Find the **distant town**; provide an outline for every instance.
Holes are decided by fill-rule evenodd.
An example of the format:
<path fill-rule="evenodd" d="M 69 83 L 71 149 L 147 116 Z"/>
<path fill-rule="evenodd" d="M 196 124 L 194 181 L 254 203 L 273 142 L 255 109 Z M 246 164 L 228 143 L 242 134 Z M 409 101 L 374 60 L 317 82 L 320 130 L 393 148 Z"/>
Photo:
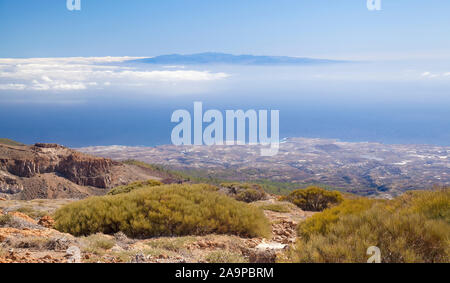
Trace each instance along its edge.
<path fill-rule="evenodd" d="M 406 190 L 429 189 L 436 185 L 450 185 L 450 165 L 449 161 L 450 147 L 427 145 L 388 145 L 370 142 L 344 142 L 328 139 L 290 138 L 283 141 L 280 145 L 279 153 L 275 156 L 269 157 L 262 157 L 259 153 L 260 146 L 254 145 L 218 146 L 180 146 L 168 145 L 153 147 L 99 146 L 80 148 L 82 152 L 118 160 L 134 159 L 154 164 L 165 165 L 177 170 L 197 171 L 199 175 L 204 177 L 245 181 L 266 180 L 298 184 L 299 187 L 314 184 L 340 188 L 346 191 L 362 195 L 384 197 L 388 198 L 399 195 Z"/>

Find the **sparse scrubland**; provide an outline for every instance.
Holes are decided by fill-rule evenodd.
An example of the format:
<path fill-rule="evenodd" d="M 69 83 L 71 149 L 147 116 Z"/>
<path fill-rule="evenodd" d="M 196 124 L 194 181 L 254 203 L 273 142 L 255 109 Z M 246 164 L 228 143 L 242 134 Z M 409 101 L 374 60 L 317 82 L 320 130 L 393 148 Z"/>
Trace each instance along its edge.
<path fill-rule="evenodd" d="M 108 192 L 108 195 L 115 195 L 124 193 L 128 193 L 134 190 L 146 187 L 160 186 L 163 184 L 159 181 L 155 180 L 148 180 L 146 181 L 140 181 L 134 182 L 130 184 L 116 187 L 112 189 Z"/>
<path fill-rule="evenodd" d="M 450 188 L 431 191 L 419 191 L 409 192 L 393 200 L 376 200 L 363 198 L 357 199 L 346 199 L 339 205 L 316 214 L 302 223 L 298 227 L 298 239 L 294 247 L 282 261 L 299 262 L 366 262 L 368 257 L 366 253 L 368 247 L 375 246 L 381 250 L 381 261 L 397 263 L 406 262 L 450 262 Z"/>
<path fill-rule="evenodd" d="M 10 215 L 6 214 L 7 215 L 0 215 L 0 226 L 4 226 L 8 224 L 11 220 L 12 217 Z"/>
<path fill-rule="evenodd" d="M 256 206 L 260 208 L 260 209 L 272 211 L 274 212 L 287 213 L 291 211 L 291 209 L 290 205 L 292 205 L 293 204 L 285 203 L 270 204 L 262 203 L 264 204 L 259 204 Z"/>
<path fill-rule="evenodd" d="M 55 219 L 55 228 L 60 231 L 70 233 L 77 236 L 99 233 L 112 234 L 121 231 L 128 236 L 138 238 L 161 236 L 201 235 L 213 233 L 222 234 L 233 234 L 246 237 L 269 236 L 270 225 L 260 209 L 252 207 L 244 203 L 237 201 L 217 192 L 217 188 L 205 184 L 189 185 L 168 185 L 153 187 L 145 187 L 123 194 L 98 197 L 91 197 L 87 199 L 72 203 L 59 209 L 54 215 Z"/>
<path fill-rule="evenodd" d="M 215 251 L 210 253 L 206 256 L 205 261 L 209 263 L 245 263 L 249 261 L 239 253 L 235 253 L 224 251 Z"/>
<path fill-rule="evenodd" d="M 450 188 L 442 188 L 426 191 L 410 191 L 392 200 L 361 197 L 313 187 L 296 190 L 285 196 L 277 196 L 264 193 L 261 186 L 249 183 L 193 184 L 180 184 L 164 185 L 158 181 L 151 180 L 136 182 L 112 189 L 108 195 L 92 197 L 82 200 L 35 200 L 27 202 L 15 200 L 3 200 L 0 204 L 0 239 L 4 238 L 5 247 L 13 249 L 22 255 L 21 262 L 29 260 L 25 253 L 32 253 L 36 262 L 63 262 L 64 245 L 61 251 L 55 248 L 67 243 L 81 247 L 84 262 L 130 262 L 142 256 L 144 262 L 207 262 L 228 263 L 255 262 L 259 245 L 264 243 L 287 244 L 287 248 L 278 250 L 267 262 L 306 262 L 368 262 L 367 249 L 373 245 L 381 249 L 381 262 L 450 262 Z M 37 223 L 41 216 L 51 216 L 56 220 L 53 229 L 42 230 Z M 11 254 L 4 249 L 0 259 L 10 260 Z M 46 260 L 43 253 L 49 253 L 53 256 Z M 67 232 L 77 237 L 70 236 L 59 232 Z M 22 236 L 17 236 L 17 231 L 21 231 Z"/>

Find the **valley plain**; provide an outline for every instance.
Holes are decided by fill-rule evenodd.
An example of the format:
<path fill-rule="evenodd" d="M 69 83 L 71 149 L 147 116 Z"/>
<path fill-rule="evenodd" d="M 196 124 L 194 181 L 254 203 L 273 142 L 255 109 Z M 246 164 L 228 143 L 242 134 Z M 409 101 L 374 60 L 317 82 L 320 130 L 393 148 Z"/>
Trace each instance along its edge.
<path fill-rule="evenodd" d="M 210 179 L 263 182 L 268 180 L 275 183 L 288 184 L 288 188 L 304 187 L 313 184 L 325 186 L 335 189 L 339 188 L 345 191 L 366 196 L 383 196 L 389 198 L 410 190 L 427 189 L 437 185 L 450 185 L 450 147 L 427 145 L 391 145 L 369 142 L 344 142 L 328 139 L 290 138 L 282 141 L 278 155 L 271 157 L 260 157 L 260 146 L 180 146 L 166 145 L 154 147 L 98 146 L 80 148 L 79 151 L 95 155 L 120 160 L 134 159 L 149 163 L 167 166 L 172 169 L 184 171 L 202 178 Z"/>

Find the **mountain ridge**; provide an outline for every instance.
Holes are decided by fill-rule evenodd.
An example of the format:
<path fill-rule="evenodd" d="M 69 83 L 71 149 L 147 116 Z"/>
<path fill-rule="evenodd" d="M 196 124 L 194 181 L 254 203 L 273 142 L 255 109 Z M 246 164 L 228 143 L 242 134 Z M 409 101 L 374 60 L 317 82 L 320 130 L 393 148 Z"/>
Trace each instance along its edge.
<path fill-rule="evenodd" d="M 299 65 L 320 64 L 341 63 L 348 62 L 346 61 L 323 59 L 319 59 L 303 57 L 275 56 L 250 55 L 246 54 L 240 55 L 235 55 L 226 53 L 210 52 L 203 52 L 205 53 L 185 54 L 170 54 L 127 61 L 129 62 L 133 62 L 160 65 L 158 64 L 171 64 L 194 65 L 215 64 L 238 65 Z"/>

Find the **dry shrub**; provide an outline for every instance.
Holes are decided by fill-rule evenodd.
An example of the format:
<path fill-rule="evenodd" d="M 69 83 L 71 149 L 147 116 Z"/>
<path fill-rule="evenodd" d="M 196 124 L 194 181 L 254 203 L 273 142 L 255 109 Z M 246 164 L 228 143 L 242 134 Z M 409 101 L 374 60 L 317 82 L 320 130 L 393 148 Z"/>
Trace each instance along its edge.
<path fill-rule="evenodd" d="M 321 211 L 334 205 L 340 203 L 343 199 L 341 193 L 337 191 L 329 191 L 315 186 L 311 186 L 305 189 L 300 189 L 293 191 L 288 195 L 282 198 L 291 202 L 299 207 L 304 210 L 309 211 Z"/>
<path fill-rule="evenodd" d="M 83 249 L 84 251 L 92 253 L 99 255 L 101 255 L 105 253 L 105 251 L 110 249 L 114 246 L 116 242 L 115 241 L 112 237 L 98 233 L 83 238 L 82 241 L 84 242 L 85 246 Z"/>
<path fill-rule="evenodd" d="M 346 200 L 340 205 L 324 211 L 315 215 L 299 225 L 299 238 L 293 251 L 288 254 L 288 260 L 296 262 L 366 262 L 368 258 L 366 252 L 368 247 L 373 246 L 380 248 L 382 262 L 449 262 L 450 248 L 449 240 L 450 232 L 449 212 L 450 208 L 450 189 L 437 191 L 414 192 L 407 193 L 391 201 L 374 200 L 364 199 Z"/>

